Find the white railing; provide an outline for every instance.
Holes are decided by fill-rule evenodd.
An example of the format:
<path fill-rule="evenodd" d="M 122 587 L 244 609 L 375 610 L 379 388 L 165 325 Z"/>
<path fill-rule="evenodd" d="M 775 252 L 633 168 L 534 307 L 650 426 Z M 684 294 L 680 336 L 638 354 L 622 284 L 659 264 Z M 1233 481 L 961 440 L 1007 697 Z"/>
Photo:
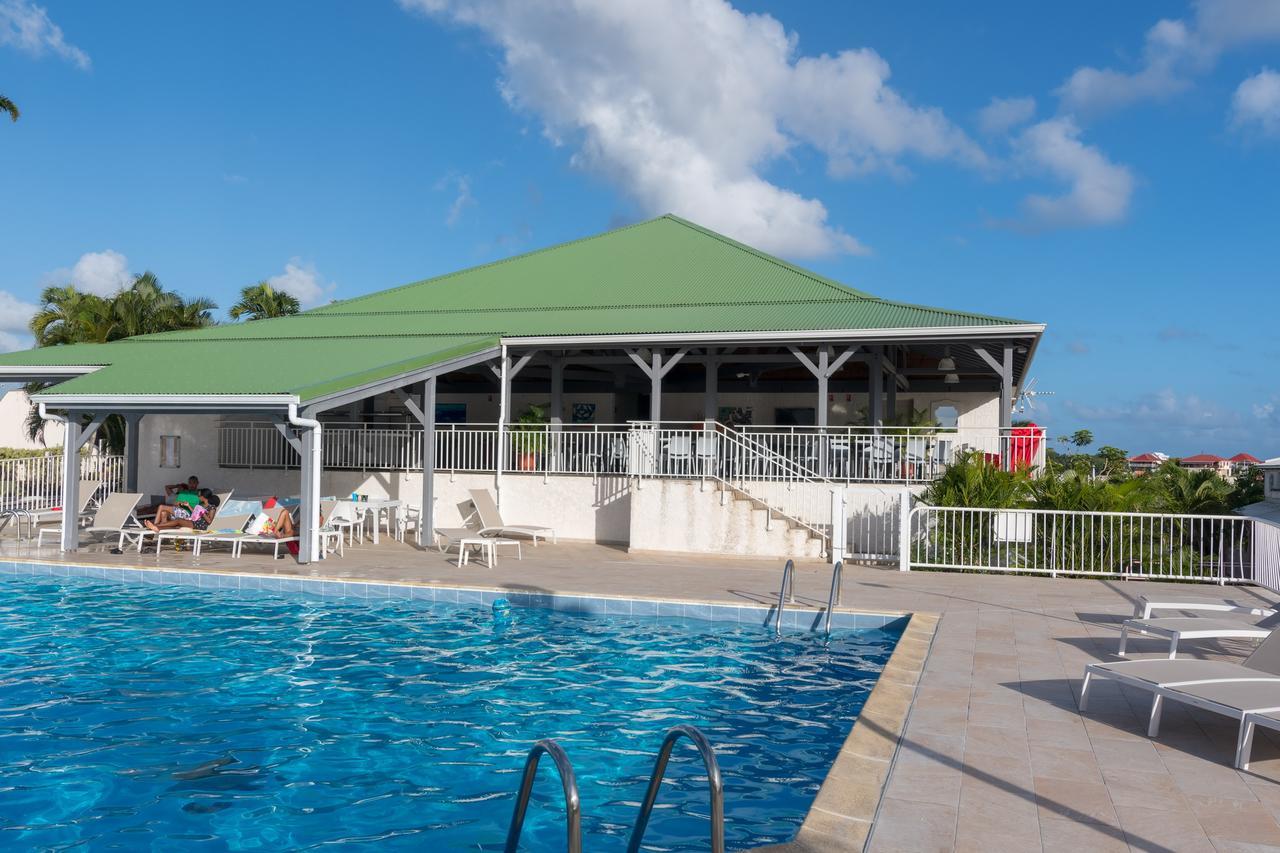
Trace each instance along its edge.
<path fill-rule="evenodd" d="M 1260 519 L 1253 519 L 1253 554 L 1252 577 L 1254 583 L 1280 594 L 1280 525 Z"/>
<path fill-rule="evenodd" d="M 833 483 L 927 483 L 937 478 L 962 452 L 977 451 L 1009 469 L 1027 466 L 1037 470 L 1044 462 L 1043 432 L 1037 428 L 947 430 L 915 427 L 844 427 L 824 429 L 768 426 L 731 428 L 716 424 L 710 429 L 700 422 L 664 423 L 656 430 L 650 422 L 623 424 L 509 425 L 503 429 L 505 470 L 549 474 L 627 473 L 640 476 L 689 477 L 726 453 L 739 461 L 738 470 L 762 479 L 794 480 L 798 477 Z M 409 471 L 420 468 L 423 430 L 417 425 L 332 423 L 325 426 L 323 464 L 327 469 Z M 219 464 L 224 467 L 294 468 L 299 457 L 270 422 L 228 422 L 219 427 Z M 499 433 L 497 424 L 443 424 L 436 427 L 436 468 L 443 471 L 493 472 L 497 464 Z M 716 432 L 735 436 L 738 443 L 721 453 Z"/>
<path fill-rule="evenodd" d="M 1192 580 L 1225 583 L 1254 581 L 1254 519 L 1240 516 L 1190 515 L 1046 510 L 937 507 L 921 505 L 911 510 L 903 558 L 903 568 L 913 568 Z"/>
<path fill-rule="evenodd" d="M 1009 470 L 1025 468 L 1035 471 L 1043 467 L 1047 450 L 1043 427 L 994 428 L 880 427 L 853 426 L 820 428 L 809 427 L 745 426 L 738 428 L 744 435 L 777 454 L 793 461 L 818 477 L 849 483 L 865 482 L 910 484 L 932 482 L 962 454 L 975 451 Z"/>
<path fill-rule="evenodd" d="M 50 453 L 45 455 L 0 460 L 0 510 L 23 508 L 58 506 L 62 500 L 62 453 Z M 98 480 L 101 484 L 94 499 L 99 500 L 124 487 L 125 457 L 116 455 L 83 454 L 80 458 L 81 478 Z"/>
<path fill-rule="evenodd" d="M 830 535 L 831 484 L 814 477 L 786 457 L 761 448 L 749 439 L 731 429 L 718 424 L 709 429 L 702 421 L 685 426 L 664 425 L 656 429 L 649 423 L 635 424 L 632 433 L 631 473 L 644 478 L 674 478 L 710 480 L 732 489 L 761 504 L 773 514 L 781 516 L 825 539 Z"/>

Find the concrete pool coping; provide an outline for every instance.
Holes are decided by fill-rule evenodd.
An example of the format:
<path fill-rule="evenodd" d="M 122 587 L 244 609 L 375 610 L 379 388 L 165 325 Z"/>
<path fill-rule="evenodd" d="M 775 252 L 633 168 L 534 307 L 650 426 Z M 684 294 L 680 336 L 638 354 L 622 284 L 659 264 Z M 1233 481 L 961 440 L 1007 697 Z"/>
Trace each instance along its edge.
<path fill-rule="evenodd" d="M 889 627 L 907 620 L 903 632 L 835 759 L 830 766 L 794 840 L 757 849 L 791 853 L 863 849 L 883 795 L 938 622 L 938 614 L 874 611 L 840 607 L 832 609 L 832 628 L 859 630 Z M 503 597 L 518 607 L 538 607 L 571 613 L 671 617 L 718 623 L 771 625 L 775 606 L 741 605 L 694 597 L 609 596 L 573 590 L 524 592 L 502 587 L 460 587 L 455 584 L 406 581 L 368 581 L 336 576 L 287 577 L 259 572 L 205 571 L 191 568 L 42 561 L 38 559 L 0 558 L 0 574 L 95 578 L 152 585 L 176 583 L 197 588 L 291 592 L 296 591 L 361 600 L 422 600 L 483 606 Z M 784 608 L 783 629 L 818 631 L 826 609 L 799 601 Z M 636 604 L 653 604 L 637 613 Z"/>

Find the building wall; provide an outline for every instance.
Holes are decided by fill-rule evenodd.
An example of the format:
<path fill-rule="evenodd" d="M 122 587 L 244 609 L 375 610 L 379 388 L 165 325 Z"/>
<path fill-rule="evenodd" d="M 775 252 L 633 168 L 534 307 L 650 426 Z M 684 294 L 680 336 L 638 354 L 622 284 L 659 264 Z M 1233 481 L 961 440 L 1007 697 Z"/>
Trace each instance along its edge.
<path fill-rule="evenodd" d="M 44 432 L 44 442 L 33 442 L 27 437 L 25 424 L 31 405 L 29 397 L 20 389 L 14 389 L 5 393 L 0 399 L 0 448 L 7 448 L 25 450 L 42 450 L 62 446 L 64 429 L 60 424 L 51 422 L 46 424 Z"/>

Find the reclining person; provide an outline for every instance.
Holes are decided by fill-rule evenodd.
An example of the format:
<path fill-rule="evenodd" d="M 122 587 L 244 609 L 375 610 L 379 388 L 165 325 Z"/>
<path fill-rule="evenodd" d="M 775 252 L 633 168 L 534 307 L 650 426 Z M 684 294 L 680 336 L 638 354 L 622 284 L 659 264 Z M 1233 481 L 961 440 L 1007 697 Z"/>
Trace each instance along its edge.
<path fill-rule="evenodd" d="M 206 530 L 216 513 L 219 499 L 208 489 L 199 490 L 199 501 L 194 507 L 186 503 L 181 503 L 174 505 L 163 505 L 158 508 L 154 521 L 150 520 L 144 522 L 145 526 L 152 531 L 182 528 L 201 530 Z"/>

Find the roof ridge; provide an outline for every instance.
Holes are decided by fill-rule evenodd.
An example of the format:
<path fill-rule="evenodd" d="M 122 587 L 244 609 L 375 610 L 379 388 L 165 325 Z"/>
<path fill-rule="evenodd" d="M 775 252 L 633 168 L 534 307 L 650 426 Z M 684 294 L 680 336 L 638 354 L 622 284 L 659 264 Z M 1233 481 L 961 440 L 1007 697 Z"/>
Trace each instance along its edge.
<path fill-rule="evenodd" d="M 705 302 L 698 301 L 682 302 L 593 304 L 589 305 L 509 305 L 489 307 L 422 308 L 395 310 L 386 309 L 365 311 L 335 312 L 330 314 L 313 315 L 313 317 L 339 317 L 420 314 L 476 314 L 514 312 L 579 311 L 636 309 L 744 306 L 834 305 L 841 304 L 850 300 L 832 297 L 817 299 L 743 300 L 725 300 Z"/>
<path fill-rule="evenodd" d="M 976 317 L 1011 324 L 1022 324 L 1028 322 L 1016 318 L 945 308 L 917 303 L 912 303 L 885 299 L 869 295 L 866 300 L 897 307 L 934 312 L 959 317 Z"/>
<path fill-rule="evenodd" d="M 656 217 L 604 231 L 596 234 L 576 238 L 549 246 L 514 255 L 474 266 L 461 269 L 394 287 L 356 296 L 346 300 L 339 300 L 292 316 L 300 316 L 304 314 L 317 314 L 336 305 L 344 305 L 378 296 L 382 296 L 409 288 L 422 286 L 446 280 L 460 275 L 490 268 L 598 239 L 659 221 L 666 217 Z"/>
<path fill-rule="evenodd" d="M 838 291 L 847 297 L 862 298 L 877 298 L 870 294 L 853 288 L 808 269 L 797 265 L 736 240 L 713 230 L 671 213 L 658 218 L 675 222 L 761 259 L 808 278 L 818 283 Z"/>

